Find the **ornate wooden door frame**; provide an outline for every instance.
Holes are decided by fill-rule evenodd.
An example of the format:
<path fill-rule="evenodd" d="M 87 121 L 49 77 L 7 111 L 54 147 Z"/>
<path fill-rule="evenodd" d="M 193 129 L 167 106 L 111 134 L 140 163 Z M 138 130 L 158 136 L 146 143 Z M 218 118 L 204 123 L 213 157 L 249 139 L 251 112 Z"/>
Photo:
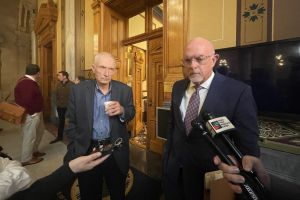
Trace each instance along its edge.
<path fill-rule="evenodd" d="M 56 77 L 57 70 L 56 61 L 56 25 L 58 13 L 57 8 L 55 4 L 52 0 L 48 0 L 48 2 L 41 5 L 38 13 L 36 19 L 34 30 L 36 35 L 37 41 L 37 63 L 41 69 L 41 87 L 43 95 L 44 101 L 44 116 L 49 119 L 51 112 L 51 93 L 54 87 L 55 82 L 52 77 Z"/>
<path fill-rule="evenodd" d="M 161 138 L 157 138 L 156 131 L 156 107 L 163 105 L 164 99 L 164 79 L 163 56 L 163 41 L 162 36 L 148 41 L 148 73 L 147 78 L 148 86 L 147 90 L 148 94 L 147 113 L 147 127 L 148 131 L 147 140 L 148 141 L 147 148 L 157 153 L 162 153 L 164 142 Z"/>
<path fill-rule="evenodd" d="M 146 64 L 146 58 L 145 60 L 146 55 L 144 50 L 134 46 L 132 46 L 133 61 L 132 72 L 132 86 L 134 98 L 134 102 L 136 111 L 136 113 L 133 124 L 133 132 L 134 136 L 135 136 L 141 132 L 143 128 L 142 117 L 142 104 L 141 106 L 142 97 L 141 92 L 142 94 L 142 85 L 143 73 L 142 75 L 143 68 Z"/>

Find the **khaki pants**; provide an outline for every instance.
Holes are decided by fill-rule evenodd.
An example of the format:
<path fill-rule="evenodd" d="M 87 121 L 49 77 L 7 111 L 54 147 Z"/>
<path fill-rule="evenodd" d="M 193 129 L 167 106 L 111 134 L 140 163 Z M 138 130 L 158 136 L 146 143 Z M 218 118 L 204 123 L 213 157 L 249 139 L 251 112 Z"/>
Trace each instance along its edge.
<path fill-rule="evenodd" d="M 38 150 L 38 147 L 41 141 L 44 131 L 44 124 L 43 119 L 42 112 L 38 113 L 33 114 L 35 115 L 28 115 L 27 113 L 26 118 L 24 124 L 22 124 L 22 134 L 23 138 L 22 147 L 21 158 L 21 162 L 26 162 L 32 159 L 32 154 Z"/>

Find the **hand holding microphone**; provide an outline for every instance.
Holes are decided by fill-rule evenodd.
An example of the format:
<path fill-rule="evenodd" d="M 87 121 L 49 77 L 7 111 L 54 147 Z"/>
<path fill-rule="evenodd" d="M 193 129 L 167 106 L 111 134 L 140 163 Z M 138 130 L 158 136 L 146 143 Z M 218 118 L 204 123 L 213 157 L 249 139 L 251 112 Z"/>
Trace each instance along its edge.
<path fill-rule="evenodd" d="M 220 160 L 219 156 L 215 156 L 213 160 L 215 165 L 217 165 L 219 169 L 223 171 L 224 176 L 228 181 L 230 188 L 236 193 L 242 193 L 242 188 L 238 185 L 245 182 L 245 181 L 244 177 L 239 174 L 240 172 L 239 167 L 235 166 L 228 165 Z M 259 178 L 267 189 L 270 185 L 270 179 L 261 161 L 257 158 L 253 156 L 249 156 L 247 155 L 243 157 L 242 162 L 243 170 L 248 171 L 254 170 L 257 174 Z"/>
<path fill-rule="evenodd" d="M 238 149 L 227 135 L 223 134 L 228 131 L 234 130 L 234 125 L 225 116 L 216 118 L 211 114 L 204 112 L 202 116 L 204 120 L 205 126 L 203 126 L 203 122 L 198 118 L 192 121 L 192 127 L 200 131 L 201 133 L 207 140 L 215 150 L 221 159 L 225 163 L 221 163 L 220 159 L 216 158 L 214 159 L 215 163 L 220 167 L 223 172 L 225 172 L 225 177 L 228 180 L 238 184 L 236 187 L 233 187 L 233 190 L 239 193 L 239 189 L 241 188 L 242 192 L 239 196 L 239 199 L 248 200 L 265 200 L 264 186 L 257 177 L 255 173 L 251 170 L 247 171 L 237 168 L 234 161 L 222 151 L 214 141 L 214 137 L 222 137 L 223 140 L 228 146 L 238 160 L 238 162 L 242 163 L 243 157 L 242 153 Z M 227 177 L 226 172 L 232 172 L 230 173 L 235 175 Z"/>

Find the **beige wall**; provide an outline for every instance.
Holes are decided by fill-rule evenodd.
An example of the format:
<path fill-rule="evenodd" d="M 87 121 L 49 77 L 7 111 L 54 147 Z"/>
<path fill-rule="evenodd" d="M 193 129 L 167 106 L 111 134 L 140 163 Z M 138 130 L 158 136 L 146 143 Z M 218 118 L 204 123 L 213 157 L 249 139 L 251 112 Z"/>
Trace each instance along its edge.
<path fill-rule="evenodd" d="M 145 33 L 145 12 L 144 12 L 142 13 L 141 13 L 135 16 L 130 18 L 129 21 L 128 25 L 129 27 L 129 31 L 128 36 L 131 37 L 144 33 Z"/>
<path fill-rule="evenodd" d="M 300 1 L 298 0 L 273 0 L 273 32 L 272 39 L 274 40 L 278 40 L 297 37 L 300 37 Z"/>
<path fill-rule="evenodd" d="M 187 39 L 189 40 L 197 36 L 204 37 L 214 42 L 215 48 L 220 48 L 231 47 L 236 45 L 236 5 L 237 4 L 236 0 L 213 0 L 215 1 L 207 0 L 201 0 L 203 1 L 195 0 L 188 0 L 189 4 L 188 6 L 189 10 L 188 29 L 188 34 Z"/>

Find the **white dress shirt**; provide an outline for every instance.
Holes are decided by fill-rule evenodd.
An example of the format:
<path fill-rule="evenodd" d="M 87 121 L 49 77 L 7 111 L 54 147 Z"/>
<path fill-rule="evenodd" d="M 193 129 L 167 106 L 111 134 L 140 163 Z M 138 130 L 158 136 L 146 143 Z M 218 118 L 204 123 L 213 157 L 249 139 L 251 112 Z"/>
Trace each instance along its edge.
<path fill-rule="evenodd" d="M 194 83 L 192 82 L 191 81 L 182 99 L 180 106 L 180 109 L 183 122 L 185 117 L 185 116 L 189 101 L 192 95 L 195 91 Z M 203 88 L 199 90 L 200 100 L 200 104 L 198 112 L 199 113 L 202 107 L 207 95 L 209 89 L 212 81 L 215 75 L 214 72 L 213 72 L 209 78 L 203 83 L 200 86 Z"/>

